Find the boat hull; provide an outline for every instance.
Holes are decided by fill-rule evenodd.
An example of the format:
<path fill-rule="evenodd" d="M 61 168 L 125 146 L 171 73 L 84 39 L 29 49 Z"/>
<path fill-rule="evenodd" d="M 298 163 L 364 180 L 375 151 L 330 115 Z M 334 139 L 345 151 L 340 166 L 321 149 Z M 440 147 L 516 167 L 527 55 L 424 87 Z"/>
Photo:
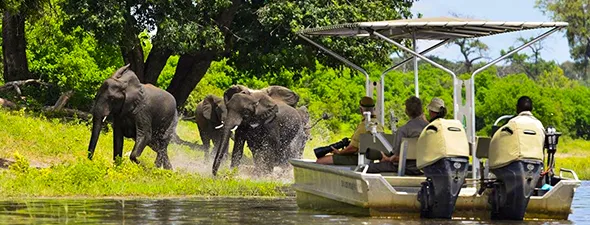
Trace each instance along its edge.
<path fill-rule="evenodd" d="M 293 165 L 295 182 L 293 187 L 297 195 L 297 203 L 300 208 L 307 209 L 317 209 L 352 214 L 374 216 L 383 216 L 405 218 L 420 218 L 421 205 L 417 199 L 417 194 L 425 177 L 400 177 L 387 174 L 364 174 L 353 171 L 354 167 L 321 165 L 309 160 L 294 159 L 289 161 Z M 542 196 L 531 196 L 525 215 L 525 219 L 549 219 L 566 220 L 571 212 L 571 205 L 576 188 L 580 185 L 580 181 L 565 178 L 560 181 L 549 191 Z M 452 218 L 465 218 L 486 220 L 490 219 L 491 206 L 489 205 L 488 200 L 491 190 L 486 190 L 482 195 L 477 194 L 477 188 L 473 180 L 467 179 L 466 184 L 461 190 L 456 202 Z"/>

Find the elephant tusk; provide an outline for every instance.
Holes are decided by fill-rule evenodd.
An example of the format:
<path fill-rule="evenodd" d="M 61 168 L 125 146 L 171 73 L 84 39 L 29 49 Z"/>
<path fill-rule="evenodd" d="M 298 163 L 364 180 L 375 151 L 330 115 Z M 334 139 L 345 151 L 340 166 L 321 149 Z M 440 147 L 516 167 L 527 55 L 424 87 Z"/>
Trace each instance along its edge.
<path fill-rule="evenodd" d="M 235 126 L 235 127 L 231 129 L 232 132 L 236 130 L 238 127 L 238 125 Z"/>
<path fill-rule="evenodd" d="M 249 125 L 253 128 L 259 127 L 257 126 L 261 125 L 258 123 L 254 123 Z"/>
<path fill-rule="evenodd" d="M 106 120 L 107 116 L 104 116 L 102 120 L 103 124 Z"/>
<path fill-rule="evenodd" d="M 221 125 L 215 127 L 215 129 L 219 129 L 225 126 L 224 125 L 224 124 L 223 121 Z"/>

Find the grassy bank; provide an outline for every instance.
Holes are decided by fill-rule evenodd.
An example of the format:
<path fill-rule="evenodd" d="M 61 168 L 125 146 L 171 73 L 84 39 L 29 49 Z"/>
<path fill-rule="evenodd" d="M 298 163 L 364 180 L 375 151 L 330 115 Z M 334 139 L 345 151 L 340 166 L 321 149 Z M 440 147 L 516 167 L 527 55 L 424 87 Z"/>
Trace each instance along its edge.
<path fill-rule="evenodd" d="M 129 161 L 125 156 L 117 167 L 112 161 L 112 132 L 101 133 L 93 162 L 86 158 L 91 125 L 83 123 L 62 123 L 55 119 L 47 119 L 28 116 L 21 112 L 8 112 L 0 110 L 0 157 L 16 162 L 7 169 L 0 170 L 0 197 L 81 196 L 169 196 L 186 195 L 209 196 L 285 196 L 284 189 L 289 183 L 279 179 L 246 177 L 234 170 L 222 169 L 216 179 L 210 175 L 210 160 L 204 159 L 202 151 L 196 151 L 184 146 L 170 144 L 169 154 L 175 171 L 167 171 L 153 167 L 156 154 L 147 147 L 140 158 L 141 164 L 137 165 Z M 194 141 L 198 138 L 196 124 L 182 121 L 178 129 L 179 135 L 185 140 Z M 131 152 L 133 141 L 125 140 L 124 154 Z"/>

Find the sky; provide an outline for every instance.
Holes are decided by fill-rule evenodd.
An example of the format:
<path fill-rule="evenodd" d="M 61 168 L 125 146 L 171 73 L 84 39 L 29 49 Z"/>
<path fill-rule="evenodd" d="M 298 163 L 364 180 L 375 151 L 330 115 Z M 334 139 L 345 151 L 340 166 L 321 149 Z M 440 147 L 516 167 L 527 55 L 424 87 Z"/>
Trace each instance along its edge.
<path fill-rule="evenodd" d="M 535 0 L 495 0 L 491 1 L 471 0 L 419 0 L 413 4 L 411 10 L 413 14 L 422 13 L 424 17 L 451 17 L 453 13 L 463 16 L 475 19 L 502 21 L 513 21 L 540 22 L 551 21 L 550 15 L 544 15 L 539 9 L 535 8 Z M 528 38 L 540 35 L 550 29 L 537 29 L 503 34 L 480 38 L 480 40 L 489 46 L 488 56 L 492 58 L 496 58 L 500 56 L 500 50 L 507 49 L 511 46 L 518 46 L 517 38 L 521 37 Z M 559 31 L 549 36 L 543 40 L 543 49 L 541 53 L 542 58 L 546 60 L 554 60 L 560 63 L 571 59 L 569 52 L 569 47 L 563 31 Z M 459 61 L 463 59 L 458 47 L 454 46 L 442 47 L 426 55 L 434 55 L 454 61 Z M 418 41 L 418 51 L 423 50 L 438 42 L 436 41 Z M 530 50 L 524 50 L 522 51 L 530 54 Z"/>

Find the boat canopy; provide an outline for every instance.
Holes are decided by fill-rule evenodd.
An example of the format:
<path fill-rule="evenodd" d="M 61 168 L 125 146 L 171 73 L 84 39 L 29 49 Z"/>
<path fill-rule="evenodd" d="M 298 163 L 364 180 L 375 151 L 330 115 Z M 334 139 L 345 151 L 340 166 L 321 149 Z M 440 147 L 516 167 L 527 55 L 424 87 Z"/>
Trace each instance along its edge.
<path fill-rule="evenodd" d="M 519 22 L 497 21 L 441 17 L 428 18 L 408 19 L 382 21 L 346 23 L 315 28 L 304 29 L 298 32 L 298 36 L 352 67 L 365 75 L 366 80 L 365 84 L 367 96 L 373 96 L 373 91 L 377 89 L 376 114 L 380 122 L 384 125 L 384 77 L 388 72 L 393 70 L 413 59 L 414 63 L 415 96 L 419 97 L 418 71 L 417 60 L 421 59 L 450 74 L 453 78 L 453 105 L 454 119 L 461 121 L 465 128 L 472 153 L 472 173 L 474 178 L 479 177 L 479 161 L 476 156 L 475 103 L 475 97 L 474 76 L 491 66 L 521 50 L 533 44 L 568 25 L 566 22 Z M 462 38 L 476 38 L 511 32 L 534 29 L 549 28 L 551 29 L 526 43 L 491 61 L 473 72 L 468 80 L 459 79 L 453 71 L 427 58 L 425 54 L 455 39 Z M 414 56 L 405 59 L 382 72 L 379 82 L 370 80 L 369 74 L 361 67 L 348 60 L 344 57 L 317 43 L 310 39 L 311 36 L 325 37 L 329 36 L 363 38 L 368 37 L 381 39 L 392 44 L 398 48 L 409 53 Z M 416 52 L 416 40 L 441 40 L 440 42 L 421 52 Z M 413 39 L 413 50 L 400 43 L 400 39 Z M 396 121 L 394 113 L 390 111 L 391 122 Z M 391 127 L 394 133 L 396 130 L 396 125 L 392 122 Z M 359 166 L 362 162 L 364 157 L 359 157 Z"/>
<path fill-rule="evenodd" d="M 478 38 L 503 33 L 540 28 L 566 27 L 569 24 L 565 22 L 517 22 L 495 21 L 442 17 L 437 17 L 433 18 L 424 18 L 369 22 L 360 22 L 332 25 L 323 27 L 300 30 L 299 34 L 309 35 L 332 36 L 359 36 L 357 37 L 369 36 L 372 31 L 378 32 L 389 38 L 396 39 L 402 38 L 407 39 L 439 40 L 461 38 Z"/>

